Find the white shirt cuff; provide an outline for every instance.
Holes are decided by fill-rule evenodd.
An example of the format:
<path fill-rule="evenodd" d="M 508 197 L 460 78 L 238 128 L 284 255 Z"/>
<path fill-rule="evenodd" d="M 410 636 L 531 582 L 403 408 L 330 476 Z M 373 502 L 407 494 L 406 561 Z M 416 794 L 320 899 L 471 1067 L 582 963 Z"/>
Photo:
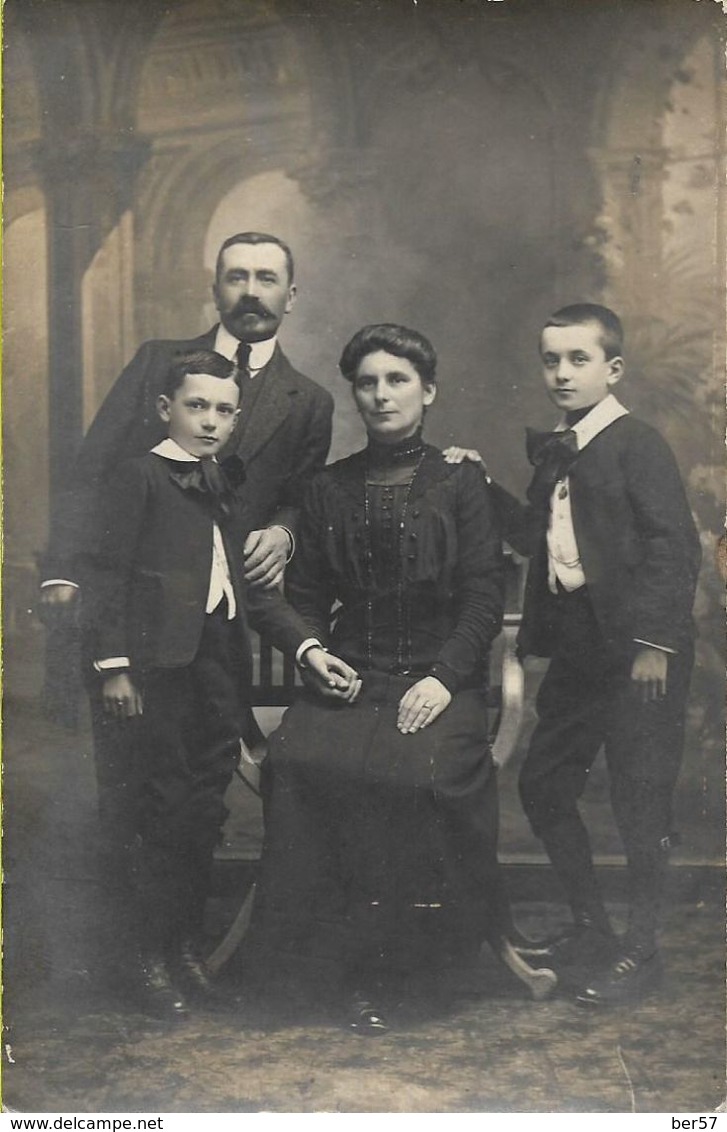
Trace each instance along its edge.
<path fill-rule="evenodd" d="M 70 586 L 76 589 L 80 588 L 78 584 L 72 581 L 65 579 L 48 579 L 41 582 L 40 587 L 41 589 L 52 585 L 63 585 Z"/>
<path fill-rule="evenodd" d="M 306 651 L 313 647 L 317 647 L 327 651 L 317 638 L 306 638 L 297 649 L 295 657 L 296 663 L 300 669 L 308 667 L 304 662 L 304 655 Z"/>
<path fill-rule="evenodd" d="M 121 669 L 130 667 L 130 661 L 128 657 L 123 656 L 121 657 L 106 658 L 94 662 L 93 666 L 96 671 L 102 673 L 107 670 L 112 669 Z"/>
<path fill-rule="evenodd" d="M 671 655 L 678 655 L 677 650 L 651 642 L 643 640 L 638 638 L 634 638 L 635 643 L 638 643 L 653 648 Z"/>

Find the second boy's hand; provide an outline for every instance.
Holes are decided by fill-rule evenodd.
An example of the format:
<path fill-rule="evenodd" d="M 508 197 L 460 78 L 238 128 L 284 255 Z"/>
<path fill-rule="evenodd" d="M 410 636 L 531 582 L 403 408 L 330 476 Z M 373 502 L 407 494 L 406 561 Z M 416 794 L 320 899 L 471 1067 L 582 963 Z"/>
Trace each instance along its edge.
<path fill-rule="evenodd" d="M 668 654 L 663 650 L 647 646 L 643 646 L 638 649 L 632 665 L 631 678 L 635 690 L 640 697 L 642 703 L 656 702 L 666 695 L 668 663 Z"/>
<path fill-rule="evenodd" d="M 474 449 L 465 448 L 458 446 L 450 446 L 442 451 L 442 455 L 446 463 L 455 464 L 459 464 L 466 460 L 470 462 L 484 464 L 480 453 Z"/>

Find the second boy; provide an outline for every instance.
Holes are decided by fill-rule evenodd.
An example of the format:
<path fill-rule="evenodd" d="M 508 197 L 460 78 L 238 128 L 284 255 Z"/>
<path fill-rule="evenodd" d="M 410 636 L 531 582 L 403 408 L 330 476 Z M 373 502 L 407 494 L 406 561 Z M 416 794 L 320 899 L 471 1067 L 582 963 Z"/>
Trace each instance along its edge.
<path fill-rule="evenodd" d="M 521 653 L 552 658 L 536 699 L 538 720 L 520 776 L 520 796 L 534 833 L 541 839 L 571 905 L 574 923 L 548 949 L 554 964 L 573 964 L 582 973 L 574 982 L 578 1003 L 596 1005 L 626 1000 L 658 983 L 660 970 L 657 934 L 668 852 L 673 841 L 672 798 L 682 756 L 685 710 L 693 658 L 692 607 L 700 558 L 699 541 L 674 457 L 659 433 L 630 414 L 611 393 L 624 371 L 622 329 L 618 317 L 606 307 L 584 303 L 560 309 L 544 326 L 540 347 L 546 391 L 563 416 L 554 434 L 528 434 L 528 454 L 534 469 L 526 506 L 493 483 L 506 538 L 516 550 L 531 556 L 519 643 Z M 605 748 L 613 811 L 626 854 L 628 870 L 628 922 L 625 937 L 616 939 L 596 883 L 589 838 L 577 806 L 600 746 Z"/>

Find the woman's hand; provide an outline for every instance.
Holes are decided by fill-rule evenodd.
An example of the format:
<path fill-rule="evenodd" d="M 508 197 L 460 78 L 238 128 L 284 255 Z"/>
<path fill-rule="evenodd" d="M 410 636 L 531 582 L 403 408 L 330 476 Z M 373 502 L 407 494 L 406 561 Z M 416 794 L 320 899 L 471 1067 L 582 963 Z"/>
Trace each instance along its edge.
<path fill-rule="evenodd" d="M 103 703 L 105 712 L 117 719 L 125 719 L 141 715 L 143 711 L 143 703 L 141 695 L 134 685 L 128 672 L 120 672 L 108 677 L 103 681 L 102 690 Z"/>
<path fill-rule="evenodd" d="M 301 668 L 302 676 L 306 685 L 325 697 L 340 699 L 352 704 L 359 695 L 361 688 L 361 681 L 356 671 L 339 658 L 316 646 L 312 646 L 305 651 Z"/>
<path fill-rule="evenodd" d="M 409 689 L 402 698 L 399 704 L 397 727 L 403 734 L 413 733 L 420 729 L 429 725 L 447 708 L 453 698 L 447 688 L 435 677 L 429 676 L 420 680 Z"/>

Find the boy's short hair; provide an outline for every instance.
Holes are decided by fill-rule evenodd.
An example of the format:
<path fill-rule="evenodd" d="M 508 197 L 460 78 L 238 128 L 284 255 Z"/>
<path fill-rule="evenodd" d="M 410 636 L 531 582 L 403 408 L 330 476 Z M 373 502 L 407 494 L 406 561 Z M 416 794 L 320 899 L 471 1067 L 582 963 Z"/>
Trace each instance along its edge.
<path fill-rule="evenodd" d="M 623 328 L 619 318 L 610 308 L 594 303 L 577 303 L 560 308 L 545 322 L 544 327 L 564 327 L 595 322 L 601 327 L 601 343 L 607 360 L 622 355 L 624 340 Z"/>
<path fill-rule="evenodd" d="M 284 252 L 288 276 L 288 283 L 292 284 L 294 280 L 294 259 L 289 245 L 279 237 L 266 233 L 251 231 L 236 234 L 229 237 L 223 242 L 218 253 L 215 270 L 215 277 L 218 283 L 221 275 L 224 252 L 230 247 L 238 244 L 255 246 L 263 244 L 274 244 Z"/>
<path fill-rule="evenodd" d="M 418 332 L 397 324 L 373 324 L 364 327 L 356 333 L 344 348 L 339 363 L 339 369 L 346 380 L 353 382 L 359 365 L 363 358 L 380 350 L 408 360 L 418 373 L 423 383 L 431 385 L 436 383 L 436 370 L 437 358 L 435 350 L 427 338 Z"/>
<path fill-rule="evenodd" d="M 172 360 L 166 375 L 161 392 L 172 399 L 183 383 L 185 378 L 189 374 L 205 374 L 223 379 L 233 379 L 236 385 L 240 388 L 240 376 L 236 364 L 218 353 L 210 350 L 197 350 L 176 354 Z"/>

